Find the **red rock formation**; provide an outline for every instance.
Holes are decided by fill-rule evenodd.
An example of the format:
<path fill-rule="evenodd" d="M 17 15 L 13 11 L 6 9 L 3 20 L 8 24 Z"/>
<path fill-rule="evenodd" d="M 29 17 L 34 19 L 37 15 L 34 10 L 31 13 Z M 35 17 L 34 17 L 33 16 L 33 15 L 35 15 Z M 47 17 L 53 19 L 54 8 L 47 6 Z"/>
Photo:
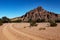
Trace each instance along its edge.
<path fill-rule="evenodd" d="M 23 18 L 23 21 L 28 21 L 30 19 L 34 21 L 38 20 L 39 18 L 40 20 L 43 19 L 46 21 L 51 20 L 49 19 L 56 20 L 58 18 L 58 14 L 52 13 L 54 12 L 49 12 L 45 10 L 41 7 L 37 7 L 37 8 L 28 12 L 20 18 Z"/>

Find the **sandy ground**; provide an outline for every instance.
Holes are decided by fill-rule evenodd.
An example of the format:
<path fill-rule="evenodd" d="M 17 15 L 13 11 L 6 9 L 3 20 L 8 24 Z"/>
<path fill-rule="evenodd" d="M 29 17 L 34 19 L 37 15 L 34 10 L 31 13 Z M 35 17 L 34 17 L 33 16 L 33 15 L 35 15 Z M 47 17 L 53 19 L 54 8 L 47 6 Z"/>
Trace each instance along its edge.
<path fill-rule="evenodd" d="M 35 27 L 36 26 L 32 27 L 29 27 L 29 23 L 6 23 L 1 26 L 0 27 L 0 40 L 60 40 L 60 23 L 56 23 L 58 24 L 57 27 L 51 27 L 47 26 L 50 24 L 48 23 L 36 23 L 39 24 Z"/>

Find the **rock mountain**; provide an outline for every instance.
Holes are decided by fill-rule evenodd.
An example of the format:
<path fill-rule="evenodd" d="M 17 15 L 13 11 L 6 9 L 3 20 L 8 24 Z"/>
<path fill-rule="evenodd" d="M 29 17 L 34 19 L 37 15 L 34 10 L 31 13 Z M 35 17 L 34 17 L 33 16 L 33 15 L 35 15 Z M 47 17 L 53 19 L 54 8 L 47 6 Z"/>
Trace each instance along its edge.
<path fill-rule="evenodd" d="M 35 21 L 40 20 L 48 21 L 51 20 L 55 20 L 59 19 L 60 21 L 60 14 L 55 14 L 57 13 L 47 11 L 40 6 L 41 7 L 38 7 L 28 12 L 24 15 L 20 17 L 12 18 L 11 20 L 13 21 L 18 20 L 27 21 L 31 20 Z"/>

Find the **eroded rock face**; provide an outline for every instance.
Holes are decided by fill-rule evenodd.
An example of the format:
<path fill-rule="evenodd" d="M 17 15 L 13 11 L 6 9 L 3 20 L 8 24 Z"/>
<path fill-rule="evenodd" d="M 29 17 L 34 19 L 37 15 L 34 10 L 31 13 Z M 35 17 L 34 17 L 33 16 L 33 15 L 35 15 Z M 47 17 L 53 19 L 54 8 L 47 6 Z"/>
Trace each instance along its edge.
<path fill-rule="evenodd" d="M 41 19 L 45 19 L 45 21 L 48 21 L 49 19 L 56 20 L 58 18 L 58 14 L 57 14 L 50 12 L 49 12 L 45 10 L 41 7 L 37 7 L 37 8 L 28 12 L 20 18 L 23 18 L 23 21 L 28 21 L 30 19 L 36 21 L 34 20 Z"/>
<path fill-rule="evenodd" d="M 43 19 L 46 21 L 51 20 L 49 19 L 54 20 L 55 20 L 59 18 L 60 18 L 60 15 L 56 14 L 52 12 L 47 11 L 45 10 L 40 6 L 41 7 L 37 7 L 37 8 L 32 10 L 28 12 L 24 15 L 20 17 L 17 17 L 17 19 L 21 18 L 19 19 L 23 21 L 28 21 L 30 19 L 34 21 L 38 20 L 39 18 L 40 20 Z"/>

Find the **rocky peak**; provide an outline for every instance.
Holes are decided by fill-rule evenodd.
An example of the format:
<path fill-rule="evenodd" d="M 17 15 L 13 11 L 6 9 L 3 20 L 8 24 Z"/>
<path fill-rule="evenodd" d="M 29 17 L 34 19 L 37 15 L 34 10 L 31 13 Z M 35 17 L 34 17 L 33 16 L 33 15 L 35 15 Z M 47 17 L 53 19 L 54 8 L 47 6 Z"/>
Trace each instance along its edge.
<path fill-rule="evenodd" d="M 55 19 L 57 17 L 51 12 L 49 12 L 45 10 L 40 6 L 30 11 L 26 14 L 23 16 L 23 21 L 28 21 L 29 19 L 34 20 L 41 19 L 45 19 L 45 22 L 47 20 L 48 22 L 48 19 L 52 19 L 50 18 Z M 52 16 L 52 14 L 53 14 L 53 15 Z"/>
<path fill-rule="evenodd" d="M 39 19 L 42 20 L 40 19 L 44 19 L 46 21 L 51 20 L 49 19 L 56 20 L 58 18 L 58 14 L 56 14 L 52 12 L 47 11 L 40 6 L 28 12 L 24 15 L 20 17 L 19 18 L 23 21 L 28 21 L 30 19 L 35 21 Z M 56 17 L 56 15 L 57 15 L 57 16 Z"/>
<path fill-rule="evenodd" d="M 35 9 L 39 10 L 42 10 L 43 8 L 40 6 Z"/>

